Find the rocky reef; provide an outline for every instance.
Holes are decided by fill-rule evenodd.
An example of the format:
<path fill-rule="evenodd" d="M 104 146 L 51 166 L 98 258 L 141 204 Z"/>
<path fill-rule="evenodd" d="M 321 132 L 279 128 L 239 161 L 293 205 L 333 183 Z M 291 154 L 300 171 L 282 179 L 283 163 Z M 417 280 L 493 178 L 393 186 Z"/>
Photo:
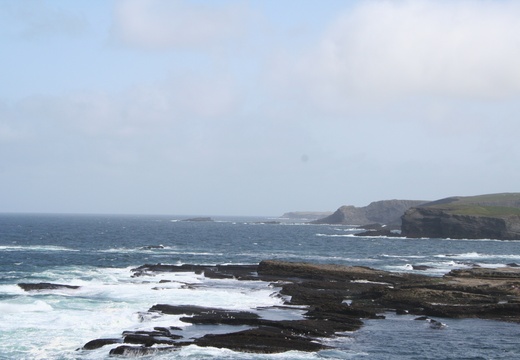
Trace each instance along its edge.
<path fill-rule="evenodd" d="M 432 238 L 473 239 L 484 238 L 506 240 L 520 240 L 520 193 L 503 193 L 466 197 L 451 197 L 424 204 L 408 209 L 402 217 L 402 235 L 411 238 L 427 237 Z"/>
<path fill-rule="evenodd" d="M 390 225 L 401 225 L 401 217 L 407 209 L 425 203 L 425 201 L 409 200 L 383 200 L 370 203 L 369 205 L 364 207 L 346 206 L 342 206 L 331 215 L 314 221 L 311 223 L 318 224 L 332 224 L 355 225 L 364 225 L 376 223 Z"/>
<path fill-rule="evenodd" d="M 332 213 L 333 212 L 301 211 L 295 211 L 291 212 L 287 212 L 282 215 L 281 218 L 287 219 L 300 220 L 306 220 L 304 221 L 315 220 L 320 219 L 331 215 Z"/>
<path fill-rule="evenodd" d="M 193 218 L 184 219 L 181 221 L 194 222 L 213 222 L 214 220 L 210 217 L 195 217 Z"/>
<path fill-rule="evenodd" d="M 299 307 L 305 309 L 303 317 L 297 320 L 270 320 L 262 318 L 255 310 L 241 311 L 186 305 L 155 304 L 145 312 L 159 316 L 163 314 L 183 315 L 180 320 L 194 326 L 211 324 L 240 325 L 240 330 L 223 334 L 206 334 L 194 339 L 183 336 L 182 329 L 174 327 L 158 327 L 144 331 L 123 331 L 120 338 L 95 339 L 86 343 L 79 351 L 87 351 L 106 347 L 109 354 L 130 357 L 177 351 L 180 347 L 194 344 L 204 347 L 228 348 L 235 351 L 259 353 L 276 353 L 294 350 L 315 352 L 329 347 L 322 342 L 323 338 L 347 335 L 363 326 L 363 319 L 385 319 L 384 313 L 391 311 L 400 314 L 415 314 L 428 321 L 433 329 L 443 329 L 443 323 L 430 317 L 479 318 L 515 322 L 520 322 L 520 267 L 509 267 L 493 269 L 477 268 L 453 271 L 441 278 L 424 276 L 416 273 L 394 273 L 364 267 L 301 263 L 268 260 L 256 265 L 183 266 L 167 265 L 144 265 L 133 270 L 135 277 L 146 277 L 147 281 L 157 273 L 184 271 L 196 271 L 215 278 L 233 277 L 238 280 L 256 280 L 269 281 L 286 300 L 285 307 L 290 308 Z"/>

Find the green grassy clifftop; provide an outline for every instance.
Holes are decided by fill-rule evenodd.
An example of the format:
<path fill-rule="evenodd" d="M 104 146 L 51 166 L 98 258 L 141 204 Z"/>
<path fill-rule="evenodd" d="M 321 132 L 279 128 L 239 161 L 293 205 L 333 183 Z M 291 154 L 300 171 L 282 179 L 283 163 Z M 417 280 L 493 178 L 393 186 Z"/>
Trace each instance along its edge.
<path fill-rule="evenodd" d="M 466 197 L 451 197 L 424 204 L 407 210 L 402 218 L 402 235 L 409 237 L 429 237 L 456 238 L 486 238 L 510 240 L 515 239 L 520 239 L 520 193 L 500 193 Z"/>

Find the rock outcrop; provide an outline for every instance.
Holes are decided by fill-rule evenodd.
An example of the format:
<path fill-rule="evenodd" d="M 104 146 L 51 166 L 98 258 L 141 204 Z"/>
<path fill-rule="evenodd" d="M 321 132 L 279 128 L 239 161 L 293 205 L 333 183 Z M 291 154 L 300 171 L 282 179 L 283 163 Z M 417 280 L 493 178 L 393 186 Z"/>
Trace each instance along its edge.
<path fill-rule="evenodd" d="M 193 222 L 213 222 L 214 220 L 210 217 L 193 217 L 195 218 L 190 218 L 182 220 L 182 221 Z"/>
<path fill-rule="evenodd" d="M 50 283 L 18 283 L 18 286 L 24 290 L 25 291 L 34 291 L 51 290 L 70 289 L 75 290 L 80 288 L 80 286 L 69 285 Z"/>
<path fill-rule="evenodd" d="M 424 204 L 408 209 L 402 217 L 402 235 L 407 237 L 416 238 L 424 237 L 433 238 L 474 239 L 487 239 L 516 240 L 520 239 L 520 193 L 505 193 L 468 197 L 452 197 Z"/>
<path fill-rule="evenodd" d="M 293 212 L 287 212 L 282 215 L 281 218 L 288 219 L 301 220 L 308 221 L 323 218 L 332 214 L 332 212 L 322 212 L 302 211 L 297 211 Z"/>
<path fill-rule="evenodd" d="M 170 326 L 141 331 L 123 331 L 120 338 L 97 339 L 88 342 L 79 350 L 86 351 L 107 347 L 110 355 L 132 357 L 177 351 L 180 347 L 194 344 L 204 347 L 228 348 L 235 351 L 259 353 L 275 353 L 295 350 L 312 352 L 328 348 L 333 343 L 323 342 L 323 338 L 338 336 L 345 331 L 355 331 L 363 325 L 363 319 L 385 319 L 384 313 L 390 311 L 400 314 L 422 315 L 417 319 L 428 321 L 433 329 L 442 329 L 446 325 L 430 317 L 461 318 L 481 318 L 520 323 L 520 267 L 508 267 L 491 269 L 481 268 L 454 270 L 441 278 L 421 275 L 414 273 L 393 273 L 366 267 L 300 263 L 269 260 L 256 265 L 254 273 L 250 273 L 251 265 L 240 270 L 240 265 L 211 267 L 193 266 L 196 270 L 215 272 L 222 271 L 224 275 L 235 274 L 234 278 L 241 279 L 270 281 L 286 300 L 285 307 L 292 309 L 305 305 L 306 312 L 301 320 L 272 320 L 262 318 L 255 310 L 241 311 L 186 305 L 157 304 L 148 309 L 148 313 L 158 317 L 162 314 L 184 315 L 179 320 L 197 326 L 218 325 L 239 326 L 235 332 L 231 328 L 229 333 L 205 334 L 195 338 L 183 336 L 181 328 Z M 185 271 L 188 266 L 160 265 L 146 265 L 134 270 L 139 276 L 153 276 L 155 270 L 162 273 L 167 272 Z"/>
<path fill-rule="evenodd" d="M 324 218 L 313 221 L 312 224 L 332 224 L 355 225 L 364 225 L 376 223 L 391 225 L 401 225 L 401 217 L 407 209 L 425 203 L 425 201 L 409 200 L 383 200 L 370 203 L 369 205 L 364 207 L 346 206 L 342 206 L 331 215 Z"/>

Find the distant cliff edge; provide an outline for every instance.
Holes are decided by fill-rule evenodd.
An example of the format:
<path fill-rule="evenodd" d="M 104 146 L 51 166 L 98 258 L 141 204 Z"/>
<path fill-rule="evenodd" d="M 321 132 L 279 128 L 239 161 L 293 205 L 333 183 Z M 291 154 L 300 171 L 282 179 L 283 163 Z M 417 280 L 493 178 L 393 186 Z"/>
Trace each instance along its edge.
<path fill-rule="evenodd" d="M 283 218 L 301 220 L 313 220 L 322 218 L 328 216 L 332 214 L 332 212 L 324 212 L 302 211 L 295 211 L 293 212 L 287 212 L 285 213 L 280 217 Z"/>
<path fill-rule="evenodd" d="M 480 239 L 520 240 L 520 193 L 501 193 L 467 197 L 451 197 L 416 206 L 407 210 L 402 217 L 402 235 L 407 237 L 416 238 L 426 237 L 431 238 Z"/>
<path fill-rule="evenodd" d="M 364 225 L 378 223 L 388 225 L 401 225 L 401 217 L 409 208 L 420 205 L 427 201 L 421 200 L 383 200 L 370 203 L 369 205 L 364 207 L 346 206 L 342 206 L 331 215 L 311 222 L 314 224 L 332 224 L 355 225 Z"/>

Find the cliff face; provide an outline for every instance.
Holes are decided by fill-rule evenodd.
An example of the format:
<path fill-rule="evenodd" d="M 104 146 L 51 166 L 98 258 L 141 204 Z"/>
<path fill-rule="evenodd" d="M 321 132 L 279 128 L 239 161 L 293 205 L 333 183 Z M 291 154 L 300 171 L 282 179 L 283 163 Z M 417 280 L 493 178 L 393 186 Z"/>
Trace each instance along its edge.
<path fill-rule="evenodd" d="M 412 208 L 406 211 L 402 217 L 402 235 L 409 237 L 428 237 L 432 238 L 473 239 L 485 238 L 507 240 L 520 239 L 520 194 L 513 193 L 511 194 L 496 194 L 471 197 L 455 197 L 443 199 Z"/>
<path fill-rule="evenodd" d="M 356 225 L 365 225 L 375 223 L 379 223 L 389 225 L 400 225 L 400 218 L 406 210 L 413 206 L 417 206 L 426 202 L 425 201 L 407 200 L 384 200 L 382 201 L 373 202 L 367 206 L 363 207 L 347 206 L 342 206 L 331 215 L 312 222 L 316 224 L 333 224 Z"/>
<path fill-rule="evenodd" d="M 400 219 L 406 210 L 412 207 L 425 203 L 425 201 L 421 200 L 420 201 L 414 200 L 385 200 L 381 201 L 373 202 L 363 209 L 366 215 L 366 216 L 372 223 L 391 224 L 400 224 Z"/>

